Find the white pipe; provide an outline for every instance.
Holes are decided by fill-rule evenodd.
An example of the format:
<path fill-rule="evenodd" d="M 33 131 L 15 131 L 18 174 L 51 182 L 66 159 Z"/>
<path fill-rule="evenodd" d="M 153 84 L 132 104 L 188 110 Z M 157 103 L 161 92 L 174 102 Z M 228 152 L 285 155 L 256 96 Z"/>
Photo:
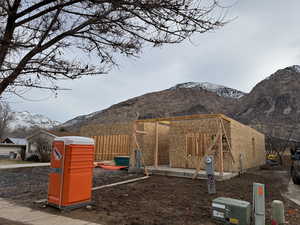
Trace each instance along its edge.
<path fill-rule="evenodd" d="M 137 181 L 146 179 L 150 177 L 151 176 L 143 176 L 145 177 L 141 177 L 137 178 L 124 181 L 114 183 L 106 185 L 99 186 L 97 187 L 93 187 L 92 190 L 93 191 L 101 189 L 108 187 L 109 187 L 115 186 L 123 184 L 130 183 Z"/>

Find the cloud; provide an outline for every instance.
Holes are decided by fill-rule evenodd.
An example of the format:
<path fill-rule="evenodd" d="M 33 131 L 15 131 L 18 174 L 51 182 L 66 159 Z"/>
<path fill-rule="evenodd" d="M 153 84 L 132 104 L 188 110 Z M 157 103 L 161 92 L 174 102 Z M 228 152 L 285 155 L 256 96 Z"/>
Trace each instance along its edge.
<path fill-rule="evenodd" d="M 60 121 L 64 121 L 81 114 L 86 114 L 103 109 L 126 99 L 154 91 L 162 90 L 182 82 L 195 81 L 207 81 L 228 86 L 248 92 L 253 88 L 255 84 L 280 68 L 295 64 L 300 64 L 300 32 L 299 27 L 300 15 L 298 11 L 300 7 L 300 2 L 296 0 L 285 1 L 263 0 L 265 1 L 255 0 L 250 1 L 240 0 L 228 11 L 227 18 L 236 18 L 223 28 L 213 32 L 197 35 L 192 38 L 193 45 L 188 41 L 177 45 L 165 46 L 161 48 L 145 48 L 139 59 L 132 59 L 120 58 L 120 68 L 114 70 L 108 75 L 86 78 L 75 81 L 62 82 L 65 87 L 73 89 L 71 91 L 59 93 L 58 97 L 39 102 L 18 101 L 18 104 L 12 104 L 13 109 L 20 111 L 27 110 L 34 113 L 40 113 Z M 38 91 L 33 91 L 27 96 L 33 98 L 45 97 L 45 93 Z M 12 97 L 11 102 L 17 101 Z"/>

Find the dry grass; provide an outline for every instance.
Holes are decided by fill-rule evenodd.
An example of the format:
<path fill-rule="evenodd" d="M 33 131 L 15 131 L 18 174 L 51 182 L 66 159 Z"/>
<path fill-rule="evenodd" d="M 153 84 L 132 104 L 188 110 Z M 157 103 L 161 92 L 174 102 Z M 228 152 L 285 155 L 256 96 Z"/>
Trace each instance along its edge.
<path fill-rule="evenodd" d="M 22 164 L 33 163 L 35 162 L 25 161 L 19 160 L 5 159 L 0 159 L 0 165 L 5 165 L 18 164 Z"/>

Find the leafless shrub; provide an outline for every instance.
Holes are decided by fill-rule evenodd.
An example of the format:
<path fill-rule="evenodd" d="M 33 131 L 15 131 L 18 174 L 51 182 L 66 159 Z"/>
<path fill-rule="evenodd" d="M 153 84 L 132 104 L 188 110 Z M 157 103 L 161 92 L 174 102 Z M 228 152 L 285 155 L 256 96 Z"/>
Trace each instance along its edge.
<path fill-rule="evenodd" d="M 36 152 L 35 152 L 38 156 L 40 161 L 43 162 L 49 162 L 51 158 L 52 144 L 52 143 L 48 141 L 48 140 L 41 137 L 37 137 L 31 141 L 36 145 Z"/>
<path fill-rule="evenodd" d="M 8 123 L 13 119 L 10 108 L 8 104 L 4 102 L 0 102 L 0 139 L 4 137 L 7 133 L 8 131 Z"/>

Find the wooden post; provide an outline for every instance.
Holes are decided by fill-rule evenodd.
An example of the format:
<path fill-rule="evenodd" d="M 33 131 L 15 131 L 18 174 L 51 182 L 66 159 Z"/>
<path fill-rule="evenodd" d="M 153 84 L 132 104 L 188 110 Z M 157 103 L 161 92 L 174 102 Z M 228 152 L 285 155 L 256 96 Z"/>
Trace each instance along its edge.
<path fill-rule="evenodd" d="M 199 157 L 199 145 L 198 138 L 196 135 L 195 137 L 196 151 L 196 155 L 195 153 L 196 157 Z"/>
<path fill-rule="evenodd" d="M 155 168 L 158 168 L 158 122 L 155 122 L 155 157 L 154 155 L 155 163 Z"/>
<path fill-rule="evenodd" d="M 188 152 L 188 135 L 186 135 L 185 146 L 185 154 L 186 152 L 185 156 L 186 154 L 185 164 L 185 168 L 188 168 L 188 161 L 189 157 Z"/>
<path fill-rule="evenodd" d="M 144 166 L 144 171 L 147 176 L 149 175 L 148 168 L 147 170 L 146 164 L 144 158 L 143 152 L 137 140 L 136 132 L 137 128 L 136 120 L 135 122 L 134 120 L 133 131 L 133 136 L 132 136 L 134 143 L 134 150 L 136 146 L 137 148 L 141 153 L 141 159 Z M 134 158 L 134 162 L 136 160 L 134 156 L 133 160 Z M 134 151 L 131 152 L 134 153 Z"/>
<path fill-rule="evenodd" d="M 131 146 L 132 148 L 130 152 L 131 160 L 131 164 L 132 162 L 131 166 L 134 167 L 136 166 L 136 162 L 135 153 L 136 148 L 140 149 L 139 148 L 136 138 L 136 135 L 137 125 L 135 120 L 133 123 L 133 130 L 131 140 L 132 145 Z"/>
<path fill-rule="evenodd" d="M 219 170 L 220 176 L 223 176 L 224 168 L 223 150 L 223 146 L 222 137 L 223 139 L 222 127 L 221 120 L 219 126 L 220 131 L 220 135 L 219 148 Z"/>

